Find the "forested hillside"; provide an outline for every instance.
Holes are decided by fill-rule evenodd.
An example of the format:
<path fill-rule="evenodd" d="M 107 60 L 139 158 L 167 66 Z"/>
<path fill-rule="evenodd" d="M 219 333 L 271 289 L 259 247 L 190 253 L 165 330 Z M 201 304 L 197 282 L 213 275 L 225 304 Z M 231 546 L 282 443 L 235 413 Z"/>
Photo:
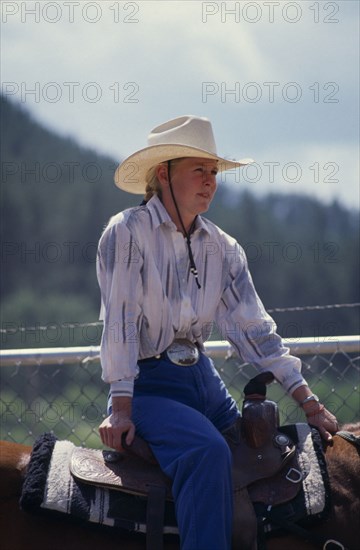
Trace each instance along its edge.
<path fill-rule="evenodd" d="M 37 347 L 98 344 L 100 337 L 100 328 L 85 329 L 77 325 L 98 320 L 99 294 L 95 272 L 96 245 L 104 225 L 112 214 L 139 202 L 139 197 L 121 192 L 113 184 L 113 173 L 118 160 L 98 155 L 95 151 L 79 147 L 73 140 L 60 137 L 39 125 L 18 105 L 1 98 L 2 165 L 1 327 L 11 331 L 2 335 L 2 346 L 7 347 Z M 273 194 L 260 199 L 247 192 L 234 193 L 219 185 L 217 198 L 206 216 L 237 238 L 247 253 L 252 274 L 259 293 L 267 309 L 358 302 L 358 282 L 359 221 L 357 213 L 350 212 L 336 202 L 327 207 L 316 200 L 302 196 Z M 288 337 L 358 333 L 358 309 L 341 308 L 302 312 L 273 313 L 281 334 Z M 49 326 L 46 332 L 22 330 L 41 325 Z"/>

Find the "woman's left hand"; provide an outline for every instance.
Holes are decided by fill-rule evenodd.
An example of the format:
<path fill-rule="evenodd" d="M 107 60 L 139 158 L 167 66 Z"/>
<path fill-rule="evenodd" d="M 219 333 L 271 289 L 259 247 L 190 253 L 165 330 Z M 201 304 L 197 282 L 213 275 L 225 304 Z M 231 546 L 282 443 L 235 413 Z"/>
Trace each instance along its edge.
<path fill-rule="evenodd" d="M 334 434 L 338 431 L 339 427 L 336 417 L 323 406 L 325 405 L 319 405 L 311 410 L 304 410 L 308 423 L 318 429 L 320 434 L 325 441 L 330 442 L 332 439 L 332 434 Z"/>

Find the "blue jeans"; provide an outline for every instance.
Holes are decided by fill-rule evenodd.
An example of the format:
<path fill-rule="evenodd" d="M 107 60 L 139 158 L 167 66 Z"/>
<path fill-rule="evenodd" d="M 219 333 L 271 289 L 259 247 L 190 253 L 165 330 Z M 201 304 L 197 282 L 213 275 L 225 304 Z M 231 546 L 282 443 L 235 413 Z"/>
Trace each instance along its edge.
<path fill-rule="evenodd" d="M 231 454 L 227 444 L 220 432 L 231 426 L 240 414 L 234 401 L 231 397 L 209 358 L 202 354 L 197 364 L 186 367 L 178 366 L 165 359 L 140 362 L 140 373 L 135 382 L 132 414 L 137 433 L 149 443 L 162 469 L 173 480 L 172 489 L 174 500 L 182 550 L 227 550 L 231 549 L 232 513 L 233 499 L 232 495 Z"/>

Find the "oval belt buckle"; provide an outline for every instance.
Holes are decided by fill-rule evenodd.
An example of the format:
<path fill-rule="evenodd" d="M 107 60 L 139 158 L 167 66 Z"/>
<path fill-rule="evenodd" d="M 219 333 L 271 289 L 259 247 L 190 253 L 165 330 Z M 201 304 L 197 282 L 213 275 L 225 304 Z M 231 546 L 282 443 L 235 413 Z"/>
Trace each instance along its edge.
<path fill-rule="evenodd" d="M 180 366 L 191 366 L 198 362 L 199 356 L 199 351 L 197 347 L 194 343 L 189 340 L 185 339 L 177 339 L 167 348 L 166 352 L 167 358 L 173 363 Z"/>

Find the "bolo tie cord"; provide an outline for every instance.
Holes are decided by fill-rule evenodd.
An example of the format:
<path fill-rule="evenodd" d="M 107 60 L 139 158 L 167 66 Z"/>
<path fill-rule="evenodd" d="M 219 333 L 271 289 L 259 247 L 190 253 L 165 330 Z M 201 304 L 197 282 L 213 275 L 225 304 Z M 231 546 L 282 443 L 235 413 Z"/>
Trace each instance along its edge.
<path fill-rule="evenodd" d="M 194 220 L 190 228 L 189 232 L 186 231 L 179 209 L 174 194 L 170 176 L 171 160 L 168 160 L 167 163 L 169 184 L 170 190 L 177 214 L 181 224 L 186 240 L 188 251 L 189 258 L 190 262 L 190 272 L 194 275 L 195 279 L 198 289 L 202 288 L 199 282 L 198 273 L 194 259 L 192 250 L 191 245 L 191 234 L 195 226 L 196 218 Z"/>

